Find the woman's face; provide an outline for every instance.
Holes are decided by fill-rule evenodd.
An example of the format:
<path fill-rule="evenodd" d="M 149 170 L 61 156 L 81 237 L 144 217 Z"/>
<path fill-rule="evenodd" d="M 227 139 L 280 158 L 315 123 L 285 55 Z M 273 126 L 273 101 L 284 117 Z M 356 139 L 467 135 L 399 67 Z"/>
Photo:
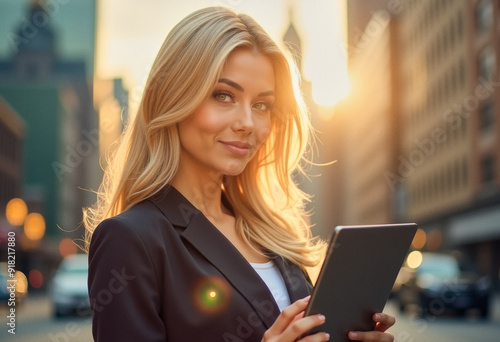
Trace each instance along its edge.
<path fill-rule="evenodd" d="M 229 55 L 221 75 L 211 94 L 193 115 L 179 124 L 179 131 L 182 151 L 180 168 L 182 172 L 188 170 L 228 175 L 237 175 L 241 173 L 268 135 L 271 124 L 271 111 L 274 100 L 274 91 L 275 83 L 273 66 L 267 57 L 247 49 L 236 49 Z"/>

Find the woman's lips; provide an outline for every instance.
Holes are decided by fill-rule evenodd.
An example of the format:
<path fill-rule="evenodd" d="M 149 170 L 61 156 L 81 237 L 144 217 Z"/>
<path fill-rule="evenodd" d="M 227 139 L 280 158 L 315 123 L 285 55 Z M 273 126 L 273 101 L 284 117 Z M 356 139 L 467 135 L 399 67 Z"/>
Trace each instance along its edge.
<path fill-rule="evenodd" d="M 224 146 L 227 149 L 233 153 L 242 156 L 244 156 L 251 152 L 252 146 L 252 145 L 246 142 L 236 141 L 220 141 Z"/>

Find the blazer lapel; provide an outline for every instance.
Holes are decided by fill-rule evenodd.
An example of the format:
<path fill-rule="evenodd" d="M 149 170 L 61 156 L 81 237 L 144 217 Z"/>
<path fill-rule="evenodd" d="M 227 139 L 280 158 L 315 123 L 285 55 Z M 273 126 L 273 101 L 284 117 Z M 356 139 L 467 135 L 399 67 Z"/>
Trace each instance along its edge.
<path fill-rule="evenodd" d="M 289 261 L 279 256 L 276 256 L 272 259 L 280 271 L 285 283 L 290 299 L 291 303 L 303 298 L 311 294 L 312 289 L 312 285 L 307 282 L 304 274 L 300 268 L 296 265 Z"/>
<path fill-rule="evenodd" d="M 186 228 L 181 232 L 181 236 L 200 252 L 205 258 L 217 268 L 232 285 L 248 302 L 258 314 L 268 329 L 273 324 L 280 311 L 272 295 L 264 282 L 242 255 L 234 246 L 207 218 L 173 187 L 169 187 L 165 192 L 150 199 L 174 225 Z"/>

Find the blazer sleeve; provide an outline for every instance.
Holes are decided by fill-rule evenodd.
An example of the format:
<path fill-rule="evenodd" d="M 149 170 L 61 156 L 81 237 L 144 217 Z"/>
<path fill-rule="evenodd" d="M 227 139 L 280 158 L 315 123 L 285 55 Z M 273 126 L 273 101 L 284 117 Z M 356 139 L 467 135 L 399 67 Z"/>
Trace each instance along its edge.
<path fill-rule="evenodd" d="M 93 320 L 92 331 L 94 340 L 98 342 L 111 341 L 133 342 L 140 341 L 166 341 L 166 334 L 165 327 L 159 313 L 160 309 L 160 294 L 158 276 L 155 272 L 154 265 L 147 248 L 137 231 L 130 227 L 128 223 L 118 218 L 112 218 L 104 221 L 97 227 L 93 234 L 89 250 L 89 271 L 88 284 L 90 300 L 93 313 Z"/>

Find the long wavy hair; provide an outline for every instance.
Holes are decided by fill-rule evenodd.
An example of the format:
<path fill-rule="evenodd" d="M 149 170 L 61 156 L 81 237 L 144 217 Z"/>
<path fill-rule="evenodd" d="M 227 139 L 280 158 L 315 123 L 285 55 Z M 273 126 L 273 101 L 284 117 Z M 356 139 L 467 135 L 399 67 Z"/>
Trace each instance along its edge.
<path fill-rule="evenodd" d="M 212 7 L 196 11 L 177 24 L 168 35 L 155 60 L 148 78 L 137 115 L 127 126 L 119 142 L 116 152 L 106 168 L 102 184 L 97 192 L 97 202 L 93 207 L 84 209 L 85 242 L 84 249 L 88 250 L 93 231 L 102 220 L 118 215 L 138 203 L 154 195 L 172 181 L 178 169 L 181 153 L 181 147 L 177 125 L 194 113 L 212 92 L 229 54 L 236 48 L 248 48 L 267 57 L 274 67 L 275 79 L 275 102 L 273 106 L 271 130 L 267 138 L 243 172 L 236 176 L 225 176 L 223 190 L 235 214 L 237 233 L 251 246 L 258 246 L 258 253 L 275 253 L 295 263 L 303 268 L 316 266 L 321 259 L 325 243 L 312 237 L 304 208 L 308 196 L 299 189 L 293 179 L 295 173 L 302 172 L 303 156 L 309 145 L 311 130 L 308 112 L 299 90 L 299 80 L 297 70 L 287 52 L 281 50 L 262 28 L 248 15 L 238 14 L 228 8 Z"/>

